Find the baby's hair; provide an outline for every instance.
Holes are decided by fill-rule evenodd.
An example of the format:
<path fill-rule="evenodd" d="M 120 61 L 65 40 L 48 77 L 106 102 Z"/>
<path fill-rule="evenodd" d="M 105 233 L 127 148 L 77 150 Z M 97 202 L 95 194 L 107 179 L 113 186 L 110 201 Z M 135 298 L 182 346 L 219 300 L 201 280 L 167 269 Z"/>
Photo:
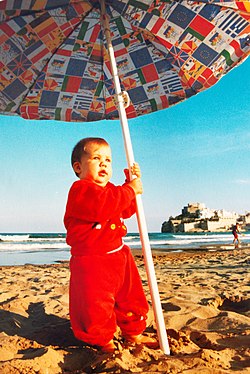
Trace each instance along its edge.
<path fill-rule="evenodd" d="M 73 166 L 75 162 L 80 162 L 83 155 L 87 153 L 86 150 L 86 146 L 91 143 L 97 144 L 100 145 L 104 145 L 109 146 L 109 145 L 106 140 L 102 138 L 92 137 L 87 137 L 89 138 L 84 138 L 79 141 L 75 146 L 73 149 L 71 157 L 71 164 L 73 168 Z M 78 175 L 76 172 L 75 174 L 78 176 Z"/>

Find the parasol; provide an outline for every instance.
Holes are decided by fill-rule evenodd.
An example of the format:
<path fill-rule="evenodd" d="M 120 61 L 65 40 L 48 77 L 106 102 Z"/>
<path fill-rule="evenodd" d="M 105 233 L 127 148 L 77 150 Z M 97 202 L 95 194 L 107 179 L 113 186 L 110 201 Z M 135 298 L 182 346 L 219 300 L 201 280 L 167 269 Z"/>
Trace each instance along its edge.
<path fill-rule="evenodd" d="M 67 121 L 94 121 L 120 118 L 123 132 L 127 160 L 130 167 L 134 160 L 127 119 L 170 107 L 214 85 L 221 77 L 246 58 L 249 52 L 249 29 L 250 1 L 213 0 L 190 1 L 170 0 L 105 0 L 98 1 L 62 0 L 6 0 L 0 2 L 0 113 L 7 115 L 18 115 L 28 119 L 51 119 Z M 162 351 L 169 354 L 169 350 L 147 231 L 141 198 L 137 197 L 137 216 L 160 344 Z"/>

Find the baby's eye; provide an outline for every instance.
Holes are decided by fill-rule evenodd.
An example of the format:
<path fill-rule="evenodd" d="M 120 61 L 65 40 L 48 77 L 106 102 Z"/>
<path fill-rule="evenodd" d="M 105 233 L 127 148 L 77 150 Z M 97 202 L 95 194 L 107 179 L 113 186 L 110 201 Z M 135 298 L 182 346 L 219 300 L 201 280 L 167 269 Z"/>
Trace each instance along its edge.
<path fill-rule="evenodd" d="M 111 163 L 111 159 L 107 158 L 109 159 L 106 159 L 106 163 L 107 162 Z"/>
<path fill-rule="evenodd" d="M 99 160 L 99 156 L 94 156 L 93 159 L 95 160 Z"/>

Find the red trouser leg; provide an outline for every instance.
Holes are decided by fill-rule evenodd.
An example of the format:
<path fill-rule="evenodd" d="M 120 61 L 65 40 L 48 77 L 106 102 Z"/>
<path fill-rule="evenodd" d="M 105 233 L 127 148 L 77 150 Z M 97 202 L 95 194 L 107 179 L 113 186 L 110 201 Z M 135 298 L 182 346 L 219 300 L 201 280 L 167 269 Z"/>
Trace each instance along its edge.
<path fill-rule="evenodd" d="M 124 246 L 124 250 L 126 251 L 126 265 L 123 285 L 122 286 L 116 296 L 115 311 L 118 325 L 121 329 L 124 336 L 129 335 L 136 335 L 141 334 L 145 330 L 146 326 L 146 322 L 147 314 L 149 309 L 147 301 L 144 293 L 140 276 L 136 265 L 133 257 L 130 250 L 128 246 Z"/>
<path fill-rule="evenodd" d="M 113 269 L 109 268 L 110 264 L 105 260 L 107 256 L 78 256 L 71 258 L 70 267 L 71 271 L 70 286 L 70 315 L 71 325 L 75 336 L 81 340 L 92 345 L 98 345 L 103 346 L 111 340 L 116 330 L 116 319 L 114 311 L 114 305 L 115 301 L 114 297 L 113 282 L 119 282 L 119 275 L 114 279 Z"/>
<path fill-rule="evenodd" d="M 70 316 L 72 328 L 74 333 L 77 338 L 90 344 L 103 346 L 112 339 L 116 330 L 117 324 L 120 326 L 124 334 L 128 334 L 135 335 L 141 333 L 145 328 L 145 322 L 148 306 L 143 291 L 140 278 L 132 256 L 128 247 L 125 246 L 121 251 L 101 256 L 79 256 L 71 258 L 70 267 L 71 271 L 70 288 Z"/>

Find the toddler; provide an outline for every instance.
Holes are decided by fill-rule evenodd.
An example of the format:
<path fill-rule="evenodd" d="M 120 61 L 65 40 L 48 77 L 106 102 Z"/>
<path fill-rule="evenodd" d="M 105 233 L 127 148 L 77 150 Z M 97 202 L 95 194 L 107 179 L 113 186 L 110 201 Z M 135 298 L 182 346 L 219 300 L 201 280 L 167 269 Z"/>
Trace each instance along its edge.
<path fill-rule="evenodd" d="M 70 316 L 71 324 L 74 334 L 77 338 L 106 352 L 112 352 L 116 347 L 113 339 L 118 325 L 120 327 L 123 337 L 129 342 L 148 345 L 154 347 L 158 344 L 155 339 L 140 334 L 145 330 L 148 310 L 148 305 L 137 268 L 129 247 L 123 243 L 122 239 L 127 233 L 126 227 L 123 220 L 132 216 L 136 209 L 135 196 L 142 193 L 142 187 L 140 169 L 136 162 L 130 170 L 136 178 L 130 181 L 128 170 L 125 170 L 126 180 L 122 186 L 116 186 L 109 181 L 112 175 L 112 159 L 110 145 L 103 138 L 85 138 L 78 142 L 73 150 L 71 160 L 73 169 L 79 180 L 74 182 L 69 192 L 64 221 L 67 232 L 67 242 L 71 247 L 70 272 Z"/>

